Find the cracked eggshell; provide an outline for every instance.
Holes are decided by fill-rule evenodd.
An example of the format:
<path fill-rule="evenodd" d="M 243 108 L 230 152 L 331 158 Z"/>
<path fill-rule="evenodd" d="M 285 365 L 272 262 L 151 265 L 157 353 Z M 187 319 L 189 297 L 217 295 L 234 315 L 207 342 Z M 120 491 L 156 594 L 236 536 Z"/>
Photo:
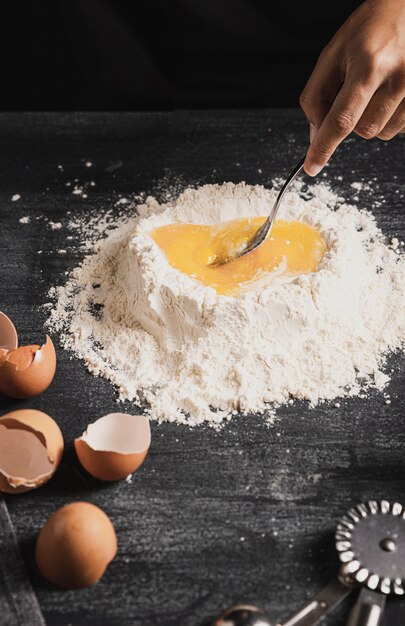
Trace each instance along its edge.
<path fill-rule="evenodd" d="M 44 484 L 52 477 L 60 463 L 64 447 L 63 437 L 60 429 L 56 422 L 49 416 L 41 411 L 30 409 L 24 409 L 8 413 L 0 418 L 0 491 L 12 494 L 22 493 L 37 488 Z"/>
<path fill-rule="evenodd" d="M 0 393 L 13 398 L 22 399 L 31 398 L 45 391 L 52 381 L 54 377 L 56 369 L 56 355 L 53 343 L 48 335 L 44 346 L 34 345 L 23 346 L 6 352 L 0 350 Z"/>
<path fill-rule="evenodd" d="M 35 554 L 36 563 L 43 576 L 49 581 L 59 587 L 67 589 L 78 589 L 87 587 L 98 581 L 103 575 L 108 565 L 116 555 L 117 549 L 117 540 L 114 528 L 109 518 L 101 509 L 94 505 L 86 502 L 75 502 L 62 507 L 52 514 L 43 527 L 37 539 Z"/>
<path fill-rule="evenodd" d="M 14 325 L 7 315 L 0 311 L 0 349 L 10 350 L 14 350 L 18 345 L 18 338 L 16 330 Z"/>
<path fill-rule="evenodd" d="M 120 413 L 113 413 L 100 418 L 95 422 L 89 425 L 83 435 L 74 442 L 77 455 L 84 468 L 93 476 L 101 480 L 112 481 L 123 479 L 138 469 L 144 461 L 150 447 L 151 435 L 149 419 L 142 415 L 131 415 Z"/>
<path fill-rule="evenodd" d="M 0 348 L 0 366 L 5 361 L 6 357 L 6 355 L 10 352 L 6 349 Z"/>

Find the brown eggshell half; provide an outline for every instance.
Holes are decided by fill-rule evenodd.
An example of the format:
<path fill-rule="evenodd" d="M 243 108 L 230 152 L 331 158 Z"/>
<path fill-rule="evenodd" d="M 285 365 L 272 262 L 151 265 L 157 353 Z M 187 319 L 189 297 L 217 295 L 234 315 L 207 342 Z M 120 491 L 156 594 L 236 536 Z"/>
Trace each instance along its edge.
<path fill-rule="evenodd" d="M 115 413 L 104 416 L 88 426 L 83 436 L 74 440 L 77 455 L 82 465 L 93 476 L 104 481 L 116 481 L 124 478 L 136 471 L 142 464 L 149 450 L 151 439 L 151 435 L 149 419 L 142 415 L 131 415 L 120 413 Z"/>
<path fill-rule="evenodd" d="M 7 349 L 1 348 L 0 349 L 0 366 L 5 361 L 6 357 L 7 356 L 9 351 Z"/>
<path fill-rule="evenodd" d="M 0 311 L 0 348 L 3 348 L 7 350 L 12 350 L 18 347 L 18 339 L 17 332 L 14 325 L 7 315 Z"/>
<path fill-rule="evenodd" d="M 43 576 L 53 584 L 66 589 L 77 589 L 87 587 L 98 581 L 103 575 L 108 565 L 116 555 L 117 549 L 117 539 L 112 523 L 105 513 L 95 505 L 84 502 L 76 502 L 64 506 L 56 511 L 46 522 L 37 539 L 35 555 L 37 565 Z"/>
<path fill-rule="evenodd" d="M 22 493 L 37 488 L 44 484 L 52 477 L 60 463 L 64 447 L 63 437 L 59 427 L 53 419 L 43 412 L 31 409 L 23 409 L 8 413 L 0 418 L 0 491 L 12 494 Z"/>
<path fill-rule="evenodd" d="M 56 355 L 53 343 L 48 335 L 44 346 L 35 345 L 23 346 L 9 351 L 5 354 L 0 354 L 0 393 L 13 398 L 24 399 L 33 397 L 43 392 L 50 384 L 54 377 L 56 369 Z"/>

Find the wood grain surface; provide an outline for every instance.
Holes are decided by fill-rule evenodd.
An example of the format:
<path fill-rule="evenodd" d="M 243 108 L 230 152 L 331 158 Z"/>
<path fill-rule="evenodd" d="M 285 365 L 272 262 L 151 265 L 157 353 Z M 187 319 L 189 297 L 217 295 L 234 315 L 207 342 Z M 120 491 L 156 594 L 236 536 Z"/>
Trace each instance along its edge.
<path fill-rule="evenodd" d="M 81 363 L 59 348 L 57 376 L 47 392 L 31 401 L 18 402 L 0 398 L 0 412 L 27 406 L 44 410 L 59 422 L 67 445 L 61 467 L 47 486 L 27 494 L 5 498 L 30 580 L 48 626 L 195 626 L 206 624 L 217 612 L 239 599 L 267 607 L 276 620 L 284 618 L 336 575 L 338 564 L 332 535 L 338 518 L 353 504 L 371 498 L 387 498 L 405 503 L 404 359 L 401 355 L 391 356 L 392 380 L 388 390 L 392 403 L 387 405 L 381 393 L 342 401 L 339 409 L 328 403 L 311 410 L 303 401 L 279 410 L 279 421 L 270 429 L 261 416 L 238 416 L 220 432 L 204 427 L 192 429 L 168 424 L 152 424 L 152 446 L 148 458 L 131 483 L 103 484 L 91 479 L 78 464 L 71 442 L 90 421 L 117 408 L 115 391 L 107 381 L 93 378 Z M 112 208 L 118 197 L 140 192 L 157 193 L 167 184 L 185 185 L 228 181 L 270 185 L 273 177 L 284 176 L 306 150 L 308 125 L 298 111 L 262 111 L 89 114 L 1 114 L 0 123 L 0 307 L 14 319 L 23 344 L 42 338 L 48 288 L 64 282 L 64 274 L 78 263 L 84 254 L 70 251 L 65 229 L 51 231 L 40 216 L 58 222 L 97 210 Z M 41 579 L 32 557 L 36 536 L 48 516 L 63 503 L 85 499 L 102 507 L 111 517 L 119 538 L 119 553 L 102 580 L 92 588 L 72 592 L 60 591 Z M 348 200 L 357 195 L 359 207 L 371 208 L 387 236 L 405 238 L 404 135 L 388 143 L 350 138 L 336 153 L 324 178 Z M 0 606 L 14 613 L 16 626 L 31 626 L 10 605 L 7 575 L 14 565 L 4 566 L 6 552 L 1 554 Z M 385 625 L 396 626 L 405 623 L 405 600 L 388 600 Z M 73 195 L 65 183 L 77 178 L 79 182 L 95 180 L 87 199 Z M 350 600 L 325 623 L 331 626 L 344 625 Z M 351 187 L 352 181 L 369 180 L 373 189 L 358 192 Z M 23 602 L 23 584 L 16 584 L 13 603 Z M 30 224 L 21 224 L 18 220 L 29 215 Z M 66 255 L 54 254 L 58 248 L 68 249 Z M 10 202 L 16 192 L 22 199 Z M 86 169 L 86 159 L 94 164 Z"/>

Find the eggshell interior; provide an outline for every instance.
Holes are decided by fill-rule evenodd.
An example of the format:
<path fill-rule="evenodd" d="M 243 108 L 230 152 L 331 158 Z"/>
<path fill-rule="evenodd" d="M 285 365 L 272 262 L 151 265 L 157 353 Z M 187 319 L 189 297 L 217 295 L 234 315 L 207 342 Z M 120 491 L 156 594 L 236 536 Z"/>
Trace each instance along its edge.
<path fill-rule="evenodd" d="M 53 419 L 43 412 L 31 409 L 22 409 L 5 414 L 0 420 L 0 491 L 16 494 L 39 487 L 50 479 L 56 470 L 61 460 L 64 447 L 63 437 L 59 427 Z"/>
<path fill-rule="evenodd" d="M 5 360 L 7 356 L 9 351 L 7 349 L 1 348 L 0 349 L 0 367 Z"/>
<path fill-rule="evenodd" d="M 7 396 L 19 399 L 30 398 L 43 392 L 49 385 L 52 381 L 56 370 L 56 354 L 52 341 L 47 335 L 46 342 L 42 347 L 35 344 L 0 353 L 0 392 Z"/>
<path fill-rule="evenodd" d="M 80 439 L 87 443 L 94 451 L 108 451 L 123 454 L 131 454 L 143 452 L 150 447 L 151 439 L 150 423 L 147 417 L 140 415 L 135 416 L 121 413 L 113 413 L 100 418 L 95 422 L 88 425 L 87 429 Z"/>
<path fill-rule="evenodd" d="M 109 481 L 121 480 L 137 470 L 143 462 L 148 452 L 151 440 L 150 424 L 148 419 L 144 416 L 136 416 L 119 413 L 115 413 L 104 416 L 89 426 L 84 434 L 74 442 L 77 455 L 84 468 L 93 476 L 99 479 Z"/>
<path fill-rule="evenodd" d="M 18 347 L 18 338 L 16 330 L 14 325 L 7 315 L 0 311 L 0 348 L 4 348 L 8 350 L 12 350 Z"/>
<path fill-rule="evenodd" d="M 38 483 L 54 473 L 54 464 L 49 461 L 46 448 L 40 440 L 33 432 L 14 429 L 9 429 L 0 424 L 0 472 L 7 481 L 8 485 L 13 488 L 23 485 L 27 487 L 35 488 Z"/>
<path fill-rule="evenodd" d="M 32 430 L 44 443 L 47 449 L 49 460 L 58 465 L 63 455 L 64 443 L 62 433 L 57 423 L 50 416 L 43 412 L 33 409 L 20 409 L 6 414 L 0 418 L 0 423 L 8 427 Z"/>
<path fill-rule="evenodd" d="M 20 371 L 25 370 L 30 366 L 31 366 L 38 352 L 42 347 L 38 345 L 29 345 L 27 346 L 22 346 L 14 350 L 10 351 L 7 358 L 8 362 L 14 364 L 16 369 Z"/>

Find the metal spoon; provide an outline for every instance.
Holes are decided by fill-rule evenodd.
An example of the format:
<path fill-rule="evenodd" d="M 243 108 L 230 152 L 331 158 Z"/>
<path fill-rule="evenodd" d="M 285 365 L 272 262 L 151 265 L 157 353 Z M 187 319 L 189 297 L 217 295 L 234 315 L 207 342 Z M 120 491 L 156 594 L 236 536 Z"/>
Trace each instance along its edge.
<path fill-rule="evenodd" d="M 303 168 L 305 157 L 303 157 L 291 172 L 287 178 L 279 192 L 273 207 L 268 218 L 266 220 L 247 243 L 245 246 L 241 247 L 228 256 L 216 258 L 210 265 L 212 267 L 223 265 L 246 254 L 251 252 L 263 243 L 269 235 L 273 226 L 281 201 L 287 189 L 292 182 L 301 171 Z"/>

